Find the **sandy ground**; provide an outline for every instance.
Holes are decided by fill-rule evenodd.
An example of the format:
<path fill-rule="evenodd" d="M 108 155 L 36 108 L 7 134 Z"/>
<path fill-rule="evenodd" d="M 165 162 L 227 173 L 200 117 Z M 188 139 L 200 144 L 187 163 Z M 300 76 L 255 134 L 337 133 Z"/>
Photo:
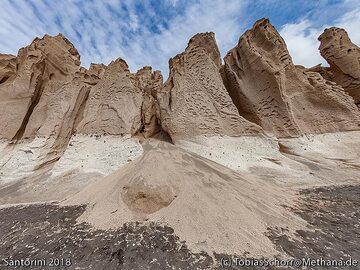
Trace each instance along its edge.
<path fill-rule="evenodd" d="M 118 169 L 123 165 L 133 160 L 142 154 L 143 150 L 138 140 L 127 135 L 123 137 L 115 136 L 99 136 L 77 135 L 72 137 L 69 143 L 69 146 L 62 157 L 55 165 L 52 170 L 52 175 L 57 176 L 62 173 L 76 169 L 78 169 L 84 172 L 99 173 L 103 175 L 107 175 Z"/>
<path fill-rule="evenodd" d="M 16 144 L 11 144 L 7 141 L 1 141 L 0 144 L 0 183 L 5 184 L 10 183 L 31 175 L 34 169 L 41 159 L 42 151 L 46 144 L 46 139 L 38 137 L 33 140 L 24 140 Z"/>
<path fill-rule="evenodd" d="M 20 259 L 25 258 L 46 258 L 47 267 L 35 267 L 31 269 L 63 269 L 76 270 L 99 269 L 148 270 L 171 269 L 182 270 L 227 269 L 231 270 L 240 269 L 248 270 L 259 269 L 301 269 L 297 267 L 240 267 L 235 265 L 226 267 L 221 265 L 221 260 L 253 258 L 247 254 L 237 253 L 233 254 L 223 253 L 218 254 L 198 253 L 191 251 L 185 242 L 180 239 L 171 227 L 159 224 L 127 223 L 115 230 L 95 230 L 85 223 L 79 223 L 75 220 L 85 211 L 86 206 L 74 206 L 60 207 L 56 204 L 34 204 L 9 207 L 0 209 L 0 246 L 0 254 L 2 258 Z M 360 216 L 360 186 L 334 186 L 302 191 L 296 204 L 291 210 L 309 223 L 308 228 L 296 232 L 298 239 L 292 239 L 287 236 L 285 227 L 269 228 L 266 234 L 279 252 L 278 260 L 288 257 L 299 259 L 303 258 L 346 259 L 360 260 L 359 222 Z M 70 266 L 57 268 L 49 266 L 52 258 L 61 258 L 71 262 Z M 4 262 L 0 260 L 0 269 L 7 269 Z M 336 269 L 330 267 L 314 268 L 308 267 L 307 269 Z M 358 267 L 335 268 L 338 269 L 358 269 Z M 264 259 L 260 257 L 255 259 Z"/>
<path fill-rule="evenodd" d="M 11 203 L 61 200 L 79 191 L 89 184 L 99 180 L 142 154 L 143 150 L 138 140 L 127 136 L 122 137 L 114 136 L 92 136 L 78 135 L 71 138 L 69 145 L 63 156 L 54 164 L 38 170 L 34 170 L 40 161 L 42 146 L 43 148 L 46 142 L 43 138 L 36 138 L 32 141 L 24 141 L 18 145 L 8 145 L 8 142 L 1 142 L 0 163 L 1 172 L 0 185 L 0 203 Z"/>
<path fill-rule="evenodd" d="M 144 144 L 144 154 L 138 159 L 122 168 L 105 178 L 89 186 L 63 203 L 63 205 L 78 205 L 87 204 L 88 208 L 79 220 L 87 222 L 100 229 L 112 229 L 120 227 L 127 222 L 160 222 L 173 228 L 180 239 L 185 241 L 191 250 L 198 252 L 224 252 L 228 253 L 247 252 L 254 256 L 272 256 L 277 253 L 272 244 L 264 235 L 268 227 L 277 226 L 288 226 L 291 236 L 291 231 L 306 226 L 305 222 L 282 207 L 283 204 L 291 205 L 293 194 L 254 176 L 249 178 L 222 165 L 180 149 L 168 143 L 151 140 Z"/>
<path fill-rule="evenodd" d="M 276 185 L 294 188 L 304 188 L 316 186 L 335 184 L 344 184 L 359 183 L 360 175 L 360 131 L 353 132 L 312 135 L 304 136 L 299 138 L 283 139 L 278 140 L 273 138 L 261 137 L 198 136 L 189 140 L 178 141 L 176 145 L 182 148 L 235 170 L 240 172 L 258 176 L 265 180 L 276 183 Z"/>
<path fill-rule="evenodd" d="M 197 256 L 205 252 L 213 261 L 218 254 L 247 254 L 254 257 L 270 257 L 275 255 L 292 256 L 296 253 L 286 252 L 276 247 L 277 236 L 291 243 L 301 243 L 301 231 L 311 231 L 312 222 L 295 210 L 299 196 L 299 190 L 348 184 L 360 185 L 359 155 L 360 151 L 360 132 L 315 135 L 293 139 L 276 140 L 272 138 L 256 137 L 200 136 L 186 141 L 178 141 L 176 145 L 153 139 L 140 142 L 135 139 L 128 138 L 77 136 L 71 139 L 69 146 L 61 159 L 51 169 L 31 171 L 41 146 L 41 139 L 10 148 L 3 143 L 0 158 L 2 164 L 0 186 L 0 203 L 4 210 L 6 204 L 28 203 L 32 202 L 61 201 L 61 206 L 70 207 L 86 206 L 78 215 L 77 223 L 85 222 L 96 230 L 115 231 L 129 223 L 147 226 L 164 226 L 172 229 L 177 238 L 187 244 L 186 248 Z"/>

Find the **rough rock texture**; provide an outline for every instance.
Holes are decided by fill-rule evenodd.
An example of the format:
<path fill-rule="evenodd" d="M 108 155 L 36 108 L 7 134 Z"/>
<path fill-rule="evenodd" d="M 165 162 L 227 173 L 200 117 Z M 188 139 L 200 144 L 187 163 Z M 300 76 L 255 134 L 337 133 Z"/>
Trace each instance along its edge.
<path fill-rule="evenodd" d="M 173 140 L 204 134 L 224 134 L 237 136 L 243 134 L 253 134 L 261 132 L 261 128 L 254 124 L 246 120 L 239 115 L 223 84 L 219 71 L 221 61 L 219 51 L 213 33 L 196 34 L 190 41 L 185 51 L 169 60 L 170 70 L 169 78 L 165 84 L 163 89 L 158 95 L 160 107 L 162 123 L 162 128 L 170 135 Z"/>
<path fill-rule="evenodd" d="M 237 46 L 228 53 L 225 58 L 225 64 L 221 71 L 226 86 L 241 115 L 263 127 L 267 131 L 279 137 L 295 136 L 306 133 L 317 133 L 332 132 L 359 129 L 359 113 L 351 97 L 346 94 L 342 88 L 331 82 L 325 80 L 318 73 L 307 71 L 304 67 L 294 65 L 288 51 L 284 41 L 276 30 L 267 19 L 261 19 L 255 23 L 252 29 L 247 31 L 241 37 Z"/>
<path fill-rule="evenodd" d="M 360 48 L 353 43 L 351 41 L 347 33 L 344 29 L 333 27 L 327 29 L 320 35 L 319 40 L 321 44 L 319 48 L 321 54 L 331 66 L 328 68 L 324 68 L 327 73 L 327 78 L 335 82 L 343 87 L 354 99 L 356 104 L 360 105 Z"/>
<path fill-rule="evenodd" d="M 157 94 L 161 91 L 163 83 L 163 79 L 160 71 L 156 71 L 152 72 L 152 67 L 144 67 L 137 72 L 135 76 L 136 78 L 136 83 L 137 87 L 141 89 L 143 93 L 143 101 L 141 106 L 141 110 L 140 121 L 136 121 L 133 127 L 132 134 L 141 133 L 146 139 L 157 133 L 161 130 L 160 110 L 159 105 L 157 101 Z"/>
<path fill-rule="evenodd" d="M 0 85 L 6 82 L 8 79 L 14 75 L 15 75 L 16 65 L 16 56 L 5 54 L 0 54 Z"/>
<path fill-rule="evenodd" d="M 99 81 L 99 77 L 90 71 L 82 68 L 75 73 L 73 79 L 54 91 L 44 94 L 30 118 L 28 126 L 23 136 L 29 136 L 36 133 L 37 135 L 47 137 L 47 144 L 50 151 L 46 155 L 48 156 L 48 160 L 58 160 L 64 152 L 73 133 L 83 116 L 83 112 L 91 87 Z M 36 120 L 41 118 L 43 115 L 42 122 Z"/>
<path fill-rule="evenodd" d="M 125 61 L 119 58 L 109 64 L 101 80 L 91 91 L 84 112 L 84 117 L 77 128 L 77 133 L 88 134 L 106 134 L 115 135 L 144 133 L 145 138 L 150 136 L 157 131 L 157 122 L 155 100 L 157 91 L 162 85 L 162 77 L 159 71 L 152 72 L 151 67 L 146 67 L 140 70 L 135 74 L 130 73 L 128 66 Z"/>
<path fill-rule="evenodd" d="M 2 122 L 0 129 L 0 137 L 8 139 L 20 139 L 24 137 L 31 137 L 37 135 L 50 135 L 51 131 L 43 125 L 45 120 L 53 117 L 52 113 L 57 110 L 51 106 L 61 107 L 61 96 L 54 97 L 55 93 L 66 83 L 70 83 L 75 73 L 79 69 L 80 61 L 80 57 L 74 46 L 63 36 L 60 34 L 54 37 L 46 35 L 41 39 L 37 38 L 27 47 L 20 49 L 17 57 L 15 71 L 13 68 L 13 57 L 7 66 L 9 66 L 7 74 L 13 74 L 6 80 L 2 79 L 3 83 L 0 86 L 0 118 Z M 53 104 L 49 103 L 55 97 Z"/>

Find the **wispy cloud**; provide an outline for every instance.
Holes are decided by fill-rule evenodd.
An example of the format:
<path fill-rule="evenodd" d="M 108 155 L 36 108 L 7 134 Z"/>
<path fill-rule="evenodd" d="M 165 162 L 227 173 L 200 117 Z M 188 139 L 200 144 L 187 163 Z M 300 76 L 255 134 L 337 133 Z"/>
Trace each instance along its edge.
<path fill-rule="evenodd" d="M 259 0 L 258 4 L 248 0 L 90 0 L 64 0 L 60 1 L 46 0 L 1 0 L 0 19 L 0 53 L 16 53 L 19 48 L 27 45 L 37 36 L 41 37 L 46 33 L 53 35 L 61 32 L 71 40 L 78 49 L 81 55 L 83 65 L 87 67 L 92 62 L 108 63 L 112 60 L 121 57 L 127 61 L 130 67 L 134 71 L 146 65 L 150 65 L 167 73 L 168 59 L 184 49 L 190 37 L 198 32 L 211 31 L 215 32 L 220 49 L 223 55 L 236 44 L 239 37 L 257 18 L 266 17 L 274 18 L 275 24 L 280 27 L 291 52 L 296 63 L 308 65 L 322 61 L 317 51 L 318 44 L 317 36 L 322 29 L 323 23 L 318 22 L 309 16 L 310 12 L 316 5 L 310 5 L 299 12 L 302 1 L 285 1 L 275 9 L 261 8 L 267 1 Z M 335 21 L 341 26 L 346 27 L 354 41 L 359 42 L 359 33 L 356 29 L 360 22 L 353 19 L 359 19 L 359 11 L 353 10 Z M 354 4 L 355 0 L 345 0 L 344 5 Z M 284 8 L 285 13 L 279 11 L 280 6 Z M 337 14 L 333 14 L 333 18 L 338 18 Z M 282 17 L 278 14 L 287 14 Z"/>
<path fill-rule="evenodd" d="M 324 29 L 333 26 L 344 28 L 348 33 L 353 43 L 360 44 L 360 33 L 359 29 L 360 23 L 360 8 L 356 8 L 344 14 L 330 24 L 318 25 L 308 19 L 303 19 L 296 23 L 292 23 L 284 25 L 281 30 L 280 33 L 286 42 L 290 53 L 293 59 L 294 63 L 303 65 L 309 67 L 319 64 L 327 65 L 326 61 L 321 56 L 318 49 L 319 45 L 320 45 L 317 39 Z"/>
<path fill-rule="evenodd" d="M 107 63 L 114 59 L 121 57 L 127 61 L 133 71 L 145 65 L 151 65 L 166 72 L 168 59 L 183 50 L 191 36 L 202 31 L 215 31 L 222 49 L 229 49 L 235 42 L 242 30 L 239 26 L 238 21 L 242 14 L 243 0 L 192 0 L 188 1 L 174 0 L 149 1 L 115 0 L 65 0 L 61 1 L 43 0 L 2 0 L 2 8 L 0 12 L 0 51 L 6 53 L 16 53 L 17 49 L 27 45 L 37 36 L 42 36 L 46 33 L 54 35 L 61 32 L 71 40 L 78 49 L 81 55 L 83 65 L 88 67 L 91 62 L 100 62 Z"/>

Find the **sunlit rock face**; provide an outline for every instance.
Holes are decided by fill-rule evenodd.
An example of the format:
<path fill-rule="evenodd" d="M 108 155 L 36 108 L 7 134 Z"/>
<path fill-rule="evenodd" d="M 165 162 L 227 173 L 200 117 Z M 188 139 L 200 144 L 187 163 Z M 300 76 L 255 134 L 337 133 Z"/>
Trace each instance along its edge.
<path fill-rule="evenodd" d="M 341 87 L 324 79 L 319 73 L 307 70 L 303 67 L 294 65 L 287 49 L 285 42 L 276 30 L 267 19 L 261 19 L 254 24 L 253 28 L 247 31 L 241 36 L 237 46 L 228 52 L 225 58 L 225 64 L 221 71 L 224 81 L 229 93 L 242 116 L 259 125 L 266 131 L 280 137 L 296 136 L 307 133 L 317 133 L 334 132 L 344 130 L 354 130 L 359 128 L 359 113 L 351 97 L 347 95 Z"/>
<path fill-rule="evenodd" d="M 221 61 L 219 51 L 213 33 L 202 33 L 194 36 L 190 41 L 185 51 L 170 59 L 170 64 L 169 68 L 170 72 L 168 80 L 164 83 L 164 88 L 158 96 L 160 106 L 162 127 L 170 135 L 173 140 L 204 134 L 225 134 L 235 136 L 249 134 L 257 134 L 261 132 L 261 128 L 240 116 L 236 108 L 226 90 L 221 78 L 219 71 Z"/>
<path fill-rule="evenodd" d="M 330 66 L 329 68 L 324 68 L 325 78 L 335 82 L 340 85 L 353 97 L 356 104 L 360 107 L 360 48 L 353 43 L 351 41 L 346 31 L 343 29 L 335 27 L 324 29 L 324 32 L 320 35 L 319 40 L 321 43 L 319 48 L 321 54 L 326 60 Z"/>

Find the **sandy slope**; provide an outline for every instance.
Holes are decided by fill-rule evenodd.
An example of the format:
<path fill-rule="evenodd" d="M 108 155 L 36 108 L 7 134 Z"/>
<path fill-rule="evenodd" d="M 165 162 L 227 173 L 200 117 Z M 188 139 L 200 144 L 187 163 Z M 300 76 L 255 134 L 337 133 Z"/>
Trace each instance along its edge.
<path fill-rule="evenodd" d="M 64 205 L 81 204 L 88 204 L 87 211 L 80 217 L 80 221 L 86 221 L 98 228 L 119 228 L 126 222 L 132 221 L 159 222 L 167 224 L 187 243 L 190 248 L 197 251 L 237 253 L 241 254 L 246 251 L 255 256 L 277 254 L 269 240 L 264 234 L 268 227 L 283 226 L 293 229 L 304 226 L 305 222 L 283 208 L 282 204 L 290 205 L 293 198 L 292 192 L 286 192 L 273 184 L 255 177 L 247 177 L 228 168 L 164 142 L 151 141 L 144 144 L 145 151 L 142 156 L 105 178 L 89 186 L 63 203 Z"/>
<path fill-rule="evenodd" d="M 36 169 L 42 164 L 43 148 L 46 143 L 45 138 L 36 138 L 31 141 L 24 141 L 16 145 L 12 145 L 7 141 L 3 141 L 0 145 L 0 203 L 18 203 L 54 200 L 61 200 L 73 194 L 82 189 L 87 185 L 104 177 L 142 154 L 143 150 L 138 140 L 129 136 L 97 136 L 77 135 L 72 137 L 66 150 L 63 155 L 58 161 L 40 169 Z"/>
<path fill-rule="evenodd" d="M 0 190 L 1 204 L 62 200 L 64 205 L 87 204 L 87 209 L 78 221 L 87 221 L 96 228 L 107 229 L 120 228 L 125 222 L 140 221 L 146 223 L 155 222 L 172 227 L 181 240 L 185 241 L 191 250 L 198 252 L 202 251 L 235 254 L 250 252 L 250 256 L 271 256 L 278 253 L 269 239 L 265 234 L 268 227 L 288 228 L 290 236 L 294 230 L 306 227 L 306 222 L 282 206 L 293 206 L 297 198 L 295 193 L 301 188 L 349 183 L 359 184 L 360 180 L 359 165 L 359 148 L 360 132 L 347 132 L 278 140 L 261 136 L 239 137 L 217 136 L 200 136 L 187 140 L 177 141 L 176 145 L 153 139 L 143 141 L 141 145 L 135 139 L 125 137 L 121 139 L 109 136 L 92 137 L 80 135 L 73 137 L 63 157 L 49 171 L 32 173 L 29 166 L 26 174 L 19 170 L 24 179 L 4 182 L 4 177 Z M 31 144 L 18 145 L 11 156 L 8 147 L 2 149 L 2 161 L 6 156 L 11 157 L 6 166 L 32 165 L 31 160 L 23 157 L 27 155 L 37 155 L 35 141 Z"/>
<path fill-rule="evenodd" d="M 273 182 L 281 186 L 304 188 L 322 185 L 353 183 L 359 183 L 360 175 L 360 132 L 355 131 L 353 132 L 343 132 L 303 136 L 298 138 L 278 139 L 259 136 L 240 137 L 218 136 L 199 136 L 186 140 L 177 141 L 176 145 L 184 149 L 192 152 L 247 175 L 250 177 L 255 175 L 269 182 Z"/>

